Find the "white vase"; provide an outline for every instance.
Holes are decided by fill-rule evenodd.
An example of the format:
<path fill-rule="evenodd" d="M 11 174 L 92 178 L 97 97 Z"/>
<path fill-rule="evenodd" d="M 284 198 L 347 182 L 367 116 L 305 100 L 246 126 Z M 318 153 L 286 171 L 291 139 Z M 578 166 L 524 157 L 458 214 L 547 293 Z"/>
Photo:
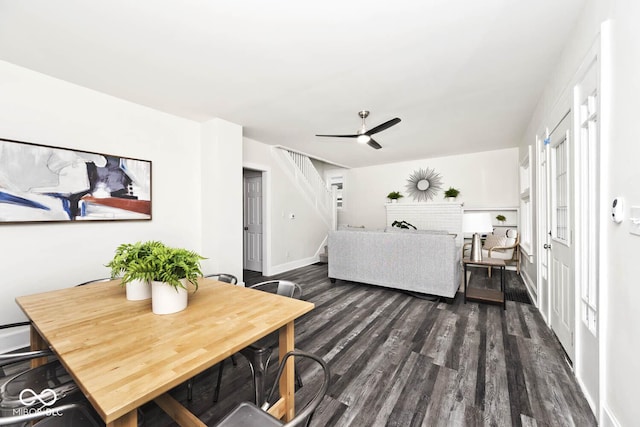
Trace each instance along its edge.
<path fill-rule="evenodd" d="M 133 280 L 126 284 L 126 298 L 133 301 L 138 300 L 145 300 L 151 298 L 151 286 L 150 282 L 146 281 L 138 280 Z"/>
<path fill-rule="evenodd" d="M 188 293 L 186 289 L 186 279 L 182 279 L 181 282 L 185 288 L 171 286 L 164 282 L 152 281 L 152 310 L 154 314 L 169 314 L 178 312 L 186 309 L 188 301 Z"/>

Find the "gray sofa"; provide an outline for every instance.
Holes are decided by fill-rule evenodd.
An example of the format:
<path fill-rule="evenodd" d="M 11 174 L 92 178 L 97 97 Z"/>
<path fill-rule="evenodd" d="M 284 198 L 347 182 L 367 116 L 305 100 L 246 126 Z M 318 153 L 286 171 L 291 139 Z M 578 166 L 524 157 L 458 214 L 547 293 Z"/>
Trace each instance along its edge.
<path fill-rule="evenodd" d="M 333 283 L 337 279 L 346 280 L 450 298 L 454 297 L 461 283 L 460 248 L 456 246 L 455 236 L 444 232 L 422 230 L 412 231 L 388 230 L 390 231 L 370 231 L 349 229 L 330 232 L 328 242 L 328 275 Z"/>

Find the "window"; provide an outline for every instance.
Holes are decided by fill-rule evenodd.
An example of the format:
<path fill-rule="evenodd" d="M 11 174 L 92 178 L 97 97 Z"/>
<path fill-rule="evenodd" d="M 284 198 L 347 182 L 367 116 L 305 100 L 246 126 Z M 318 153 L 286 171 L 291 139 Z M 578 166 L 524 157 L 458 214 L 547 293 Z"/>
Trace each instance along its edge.
<path fill-rule="evenodd" d="M 581 159 L 580 164 L 580 183 L 583 187 L 580 193 L 580 213 L 582 224 L 580 228 L 582 246 L 585 256 L 585 262 L 581 263 L 581 318 L 583 322 L 593 334 L 597 335 L 598 295 L 598 264 L 599 254 L 598 231 L 598 211 L 599 207 L 598 190 L 598 178 L 599 174 L 597 160 L 598 154 L 598 107 L 597 92 L 593 91 L 583 98 L 579 110 L 579 121 L 580 129 L 577 144 Z"/>
<path fill-rule="evenodd" d="M 344 175 L 341 173 L 328 173 L 326 181 L 328 188 L 332 190 L 335 188 L 336 192 L 336 199 L 337 209 L 344 209 L 344 198 L 343 200 L 344 192 Z"/>
<path fill-rule="evenodd" d="M 520 164 L 519 174 L 520 182 L 520 245 L 527 254 L 527 255 L 531 253 L 532 241 L 532 220 L 530 191 L 531 175 L 530 160 L 532 147 L 529 145 L 527 154 Z"/>

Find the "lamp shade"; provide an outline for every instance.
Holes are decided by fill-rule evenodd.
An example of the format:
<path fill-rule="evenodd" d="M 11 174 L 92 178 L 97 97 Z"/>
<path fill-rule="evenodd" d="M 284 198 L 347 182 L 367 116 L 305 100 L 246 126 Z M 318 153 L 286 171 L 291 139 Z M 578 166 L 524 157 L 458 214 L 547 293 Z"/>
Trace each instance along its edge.
<path fill-rule="evenodd" d="M 480 213 L 463 213 L 462 230 L 465 233 L 487 233 L 493 231 L 493 225 L 492 225 L 490 213 L 486 212 Z"/>

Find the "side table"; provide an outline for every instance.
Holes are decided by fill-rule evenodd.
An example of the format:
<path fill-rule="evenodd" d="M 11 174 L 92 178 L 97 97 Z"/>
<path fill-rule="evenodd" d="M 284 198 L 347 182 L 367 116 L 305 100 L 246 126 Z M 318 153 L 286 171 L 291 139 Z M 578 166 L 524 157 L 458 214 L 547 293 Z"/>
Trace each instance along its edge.
<path fill-rule="evenodd" d="M 504 260 L 493 258 L 484 258 L 480 261 L 472 261 L 468 258 L 463 258 L 464 272 L 465 287 L 464 294 L 464 303 L 466 304 L 467 299 L 471 301 L 486 302 L 499 304 L 503 304 L 503 309 L 506 310 L 505 294 L 504 275 L 505 267 L 506 265 Z M 495 267 L 500 269 L 501 273 L 500 278 L 500 290 L 476 288 L 470 288 L 468 285 L 469 279 L 468 281 L 467 272 L 468 266 L 479 266 L 493 268 Z"/>

